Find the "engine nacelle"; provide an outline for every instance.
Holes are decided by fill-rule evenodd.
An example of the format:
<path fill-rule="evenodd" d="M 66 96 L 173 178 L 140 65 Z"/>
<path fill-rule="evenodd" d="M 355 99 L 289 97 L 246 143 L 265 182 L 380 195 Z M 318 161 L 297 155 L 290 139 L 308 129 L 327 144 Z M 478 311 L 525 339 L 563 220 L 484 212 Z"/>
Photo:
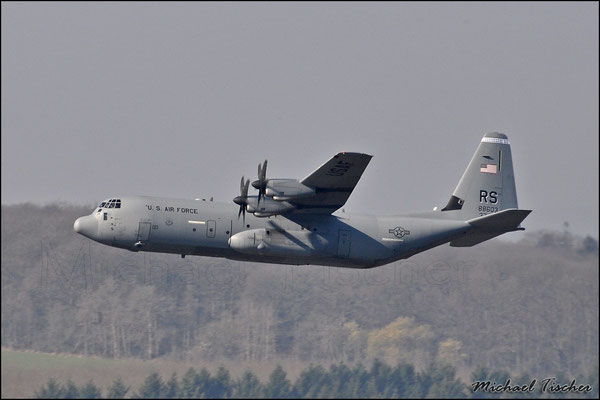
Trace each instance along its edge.
<path fill-rule="evenodd" d="M 229 246 L 233 249 L 241 253 L 280 256 L 308 257 L 318 254 L 325 254 L 327 249 L 330 248 L 328 240 L 324 237 L 314 232 L 308 231 L 286 231 L 282 232 L 269 229 L 254 229 L 241 232 L 234 235 L 229 239 Z"/>
<path fill-rule="evenodd" d="M 251 213 L 258 217 L 266 217 L 275 215 L 282 214 L 295 208 L 293 205 L 283 201 L 275 201 L 269 197 L 265 197 L 261 199 L 259 204 L 257 196 L 251 196 L 247 198 L 246 212 L 247 211 Z"/>
<path fill-rule="evenodd" d="M 271 197 L 277 201 L 286 201 L 315 194 L 315 190 L 309 187 L 304 185 L 295 179 L 268 179 L 266 190 L 266 195 Z"/>

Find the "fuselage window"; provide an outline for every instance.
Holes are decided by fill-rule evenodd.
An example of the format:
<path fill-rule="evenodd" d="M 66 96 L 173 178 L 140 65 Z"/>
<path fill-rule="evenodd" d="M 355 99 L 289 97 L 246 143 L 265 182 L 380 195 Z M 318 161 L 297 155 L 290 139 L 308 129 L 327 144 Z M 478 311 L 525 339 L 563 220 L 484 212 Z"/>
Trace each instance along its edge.
<path fill-rule="evenodd" d="M 103 219 L 106 220 L 107 220 L 107 214 L 109 214 L 105 212 L 103 215 Z"/>

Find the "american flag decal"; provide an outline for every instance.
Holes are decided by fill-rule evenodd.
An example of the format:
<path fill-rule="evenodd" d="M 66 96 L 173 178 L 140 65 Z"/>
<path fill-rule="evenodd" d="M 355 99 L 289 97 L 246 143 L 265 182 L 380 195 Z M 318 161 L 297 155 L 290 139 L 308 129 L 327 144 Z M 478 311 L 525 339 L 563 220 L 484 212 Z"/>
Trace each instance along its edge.
<path fill-rule="evenodd" d="M 480 168 L 480 172 L 483 173 L 489 173 L 496 174 L 497 172 L 497 165 L 493 164 L 481 164 Z"/>

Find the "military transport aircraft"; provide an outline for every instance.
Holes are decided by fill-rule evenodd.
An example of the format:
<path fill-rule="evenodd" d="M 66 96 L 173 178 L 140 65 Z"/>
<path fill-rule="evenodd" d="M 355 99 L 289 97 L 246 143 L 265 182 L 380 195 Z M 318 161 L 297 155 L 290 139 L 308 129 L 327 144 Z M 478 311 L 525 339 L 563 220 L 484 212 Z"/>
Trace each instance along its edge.
<path fill-rule="evenodd" d="M 304 179 L 266 179 L 267 160 L 258 165 L 258 179 L 251 184 L 258 191 L 257 195 L 248 195 L 250 182 L 242 177 L 239 195 L 230 203 L 140 196 L 114 197 L 101 202 L 90 215 L 78 218 L 74 224 L 74 231 L 100 243 L 129 250 L 219 257 L 237 260 L 285 264 L 313 264 L 353 268 L 369 268 L 383 265 L 449 242 L 450 246 L 469 247 L 507 232 L 525 230 L 519 225 L 532 210 L 518 209 L 510 145 L 506 135 L 499 133 L 489 133 L 483 137 L 472 159 L 445 207 L 431 211 L 400 216 L 362 216 L 334 212 L 344 205 L 371 159 L 371 155 L 347 152 L 338 153 Z"/>

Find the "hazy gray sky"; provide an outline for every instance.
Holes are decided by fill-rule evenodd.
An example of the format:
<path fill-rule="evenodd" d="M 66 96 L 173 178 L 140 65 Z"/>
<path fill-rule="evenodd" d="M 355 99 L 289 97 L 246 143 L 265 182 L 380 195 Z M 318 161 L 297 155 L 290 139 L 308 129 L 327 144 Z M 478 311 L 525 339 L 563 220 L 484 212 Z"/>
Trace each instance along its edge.
<path fill-rule="evenodd" d="M 338 151 L 362 151 L 375 156 L 345 207 L 347 212 L 396 214 L 427 210 L 446 203 L 484 133 L 499 130 L 511 140 L 519 206 L 535 210 L 523 223 L 529 229 L 560 229 L 566 220 L 574 233 L 598 235 L 598 74 L 598 3 L 582 3 L 280 3 L 2 3 L 2 204 L 61 201 L 90 204 L 115 195 L 142 194 L 187 198 L 215 196 L 215 200 L 229 201 L 238 194 L 241 174 L 255 178 L 257 164 L 268 157 L 270 177 L 302 178 Z"/>

